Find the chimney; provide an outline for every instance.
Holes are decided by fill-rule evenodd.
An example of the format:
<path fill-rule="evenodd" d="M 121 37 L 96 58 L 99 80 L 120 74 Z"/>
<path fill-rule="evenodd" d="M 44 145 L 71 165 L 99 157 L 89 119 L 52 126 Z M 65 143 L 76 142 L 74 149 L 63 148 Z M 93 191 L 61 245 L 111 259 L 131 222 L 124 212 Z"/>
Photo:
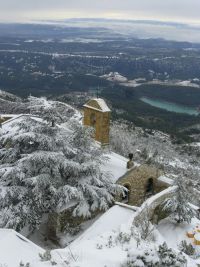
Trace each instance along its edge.
<path fill-rule="evenodd" d="M 134 165 L 133 158 L 133 153 L 129 153 L 129 161 L 127 163 L 127 169 L 131 169 Z"/>

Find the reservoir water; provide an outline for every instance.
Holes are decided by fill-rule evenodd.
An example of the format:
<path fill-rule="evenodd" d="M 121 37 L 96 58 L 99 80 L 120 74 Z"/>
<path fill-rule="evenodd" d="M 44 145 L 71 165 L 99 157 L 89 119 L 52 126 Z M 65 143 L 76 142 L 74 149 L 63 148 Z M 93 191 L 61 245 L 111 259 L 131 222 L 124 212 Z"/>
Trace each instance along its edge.
<path fill-rule="evenodd" d="M 163 100 L 154 99 L 146 97 L 141 97 L 140 100 L 154 107 L 155 107 L 166 110 L 172 112 L 180 113 L 185 114 L 192 115 L 196 115 L 196 116 L 200 114 L 200 112 L 195 108 L 182 105 L 177 104 L 172 102 L 163 101 Z"/>

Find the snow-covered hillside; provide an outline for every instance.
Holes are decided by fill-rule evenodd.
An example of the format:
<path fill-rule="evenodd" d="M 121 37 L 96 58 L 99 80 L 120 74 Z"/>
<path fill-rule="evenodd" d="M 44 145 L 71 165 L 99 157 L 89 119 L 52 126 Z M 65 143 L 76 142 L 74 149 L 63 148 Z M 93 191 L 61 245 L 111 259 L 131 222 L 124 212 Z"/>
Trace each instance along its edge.
<path fill-rule="evenodd" d="M 150 131 L 135 127 L 130 127 L 123 123 L 113 125 L 111 131 L 111 149 L 102 149 L 92 138 L 93 130 L 85 127 L 81 123 L 81 113 L 73 108 L 66 104 L 31 97 L 29 105 L 30 114 L 15 115 L 12 119 L 2 123 L 0 130 L 0 227 L 28 231 L 32 230 L 41 225 L 46 215 L 72 208 L 74 217 L 83 217 L 87 218 L 94 212 L 103 212 L 90 221 L 87 226 L 70 240 L 66 240 L 66 232 L 61 238 L 66 247 L 46 252 L 42 249 L 14 231 L 5 229 L 0 230 L 0 266 L 13 267 L 49 267 L 53 265 L 73 267 L 173 267 L 195 267 L 199 261 L 200 250 L 197 244 L 186 236 L 187 232 L 196 229 L 200 229 L 200 222 L 197 216 L 198 207 L 193 208 L 190 202 L 198 202 L 199 186 L 198 173 L 200 169 L 197 155 L 189 154 L 183 146 L 175 146 L 168 135 L 157 131 Z M 115 203 L 116 196 L 123 195 L 124 188 L 116 184 L 117 180 L 127 172 L 127 155 L 130 151 L 134 153 L 135 166 L 141 163 L 153 164 L 164 173 L 157 181 L 165 183 L 169 188 L 148 198 L 141 207 L 136 207 Z M 188 244 L 192 245 L 193 254 L 186 255 Z M 188 241 L 184 250 L 179 246 L 182 240 Z M 158 220 L 160 213 L 165 213 L 166 220 Z"/>
<path fill-rule="evenodd" d="M 22 103 L 22 99 L 14 95 L 4 91 L 0 90 L 0 115 L 3 114 L 14 114 L 14 113 L 18 114 L 23 113 L 27 113 L 27 104 L 23 102 Z"/>
<path fill-rule="evenodd" d="M 111 147 L 113 151 L 122 155 L 127 155 L 127 151 L 132 152 L 134 156 L 134 160 L 141 163 L 146 162 L 154 164 L 160 168 L 164 169 L 167 174 L 171 176 L 172 180 L 177 174 L 184 172 L 190 172 L 191 176 L 198 177 L 198 173 L 200 173 L 199 156 L 199 151 L 198 142 L 189 144 L 177 144 L 172 140 L 170 136 L 162 132 L 154 130 L 143 129 L 139 127 L 134 127 L 134 126 L 124 122 L 114 122 L 111 127 Z"/>
<path fill-rule="evenodd" d="M 22 101 L 20 97 L 17 97 L 17 96 L 2 90 L 0 90 L 0 99 L 2 99 L 13 102 L 21 102 Z"/>

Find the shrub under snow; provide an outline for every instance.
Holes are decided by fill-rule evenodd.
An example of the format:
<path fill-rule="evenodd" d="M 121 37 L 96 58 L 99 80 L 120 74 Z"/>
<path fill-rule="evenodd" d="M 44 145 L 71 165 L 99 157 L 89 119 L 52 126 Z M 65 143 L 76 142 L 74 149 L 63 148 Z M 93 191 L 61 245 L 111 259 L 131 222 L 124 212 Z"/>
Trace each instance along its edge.
<path fill-rule="evenodd" d="M 124 267 L 182 267 L 186 266 L 187 262 L 186 258 L 184 256 L 181 252 L 176 252 L 170 248 L 168 248 L 166 243 L 164 243 L 157 248 L 149 246 L 148 248 L 144 249 L 136 249 L 138 250 L 133 249 L 129 249 L 128 253 L 127 254 L 127 261 L 121 266 Z"/>

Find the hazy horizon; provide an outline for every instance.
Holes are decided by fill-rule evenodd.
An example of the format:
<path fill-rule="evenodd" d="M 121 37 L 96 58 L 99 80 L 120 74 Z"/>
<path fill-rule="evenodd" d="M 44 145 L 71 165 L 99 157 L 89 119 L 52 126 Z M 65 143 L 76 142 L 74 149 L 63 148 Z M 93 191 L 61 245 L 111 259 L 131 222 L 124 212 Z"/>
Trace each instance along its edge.
<path fill-rule="evenodd" d="M 166 1 L 156 0 L 128 0 L 124 1 L 120 0 L 103 0 L 99 1 L 95 0 L 76 0 L 72 1 L 60 0 L 7 0 L 8 1 L 0 0 L 0 23 L 49 23 L 67 26 L 88 27 L 104 27 L 112 30 L 118 33 L 126 34 L 140 38 L 162 38 L 170 40 L 183 41 L 200 42 L 200 15 L 199 17 L 200 4 L 200 0 L 170 0 Z"/>
<path fill-rule="evenodd" d="M 154 20 L 139 20 L 117 19 L 95 18 L 72 18 L 68 19 L 61 19 L 53 20 L 55 19 L 44 20 L 34 20 L 27 22 L 19 22 L 26 25 L 30 24 L 43 24 L 52 25 L 52 30 L 55 25 L 60 28 L 62 32 L 63 27 L 91 28 L 103 28 L 108 30 L 114 33 L 129 37 L 130 39 L 131 37 L 138 38 L 142 38 L 146 39 L 151 38 L 160 38 L 168 40 L 179 41 L 186 41 L 194 43 L 200 43 L 200 25 L 195 24 L 191 24 L 176 22 L 169 22 Z M 14 27 L 10 27 L 8 22 L 3 22 L 5 23 L 0 23 L 3 27 L 0 28 L 0 34 L 6 35 L 10 35 L 12 33 L 19 33 L 24 28 Z M 8 24 L 8 27 L 4 28 L 3 24 Z M 17 22 L 11 22 L 14 24 Z M 19 23 L 18 21 L 16 25 Z"/>
<path fill-rule="evenodd" d="M 147 20 L 172 22 L 193 23 L 200 24 L 200 18 L 199 14 L 200 6 L 200 1 L 196 0 L 170 0 L 166 1 L 154 0 L 128 0 L 124 1 L 120 0 L 103 0 L 99 1 L 95 0 L 76 0 L 72 1 L 60 0 L 19 0 L 8 0 L 6 1 L 0 0 L 0 22 L 30 22 L 36 20 L 59 20 L 73 18 L 95 18 L 118 19 Z"/>

